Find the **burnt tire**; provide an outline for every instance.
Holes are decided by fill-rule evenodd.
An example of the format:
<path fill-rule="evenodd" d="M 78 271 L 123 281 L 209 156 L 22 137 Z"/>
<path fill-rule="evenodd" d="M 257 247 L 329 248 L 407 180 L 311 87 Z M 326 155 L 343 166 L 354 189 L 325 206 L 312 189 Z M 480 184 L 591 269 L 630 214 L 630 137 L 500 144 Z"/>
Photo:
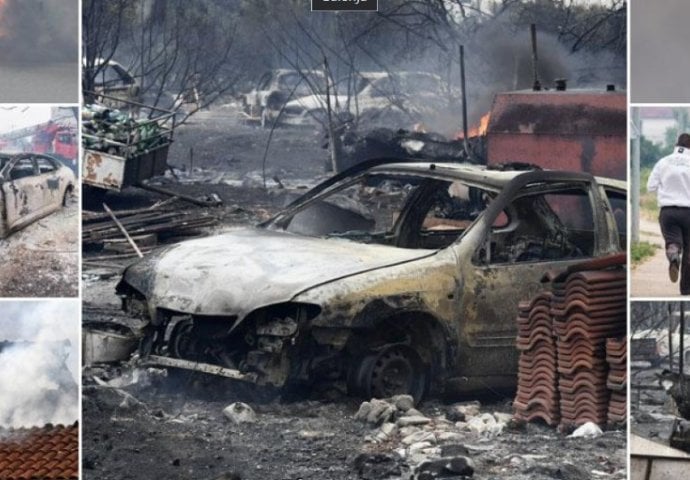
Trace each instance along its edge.
<path fill-rule="evenodd" d="M 406 345 L 394 345 L 366 355 L 350 369 L 347 384 L 349 394 L 369 399 L 374 398 L 389 398 L 395 395 L 406 394 L 413 396 L 416 405 L 420 402 L 426 392 L 429 379 L 428 369 L 424 364 L 416 350 Z"/>

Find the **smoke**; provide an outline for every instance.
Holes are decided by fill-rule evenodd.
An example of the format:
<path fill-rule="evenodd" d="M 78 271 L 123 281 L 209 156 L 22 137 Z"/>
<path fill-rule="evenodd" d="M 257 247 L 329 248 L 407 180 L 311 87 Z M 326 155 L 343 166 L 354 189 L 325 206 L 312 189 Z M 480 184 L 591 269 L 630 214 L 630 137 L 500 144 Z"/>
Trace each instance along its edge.
<path fill-rule="evenodd" d="M 481 24 L 465 41 L 466 78 L 468 101 L 468 115 L 470 125 L 476 125 L 482 116 L 490 110 L 494 96 L 500 92 L 531 89 L 534 78 L 530 32 L 528 27 L 517 27 L 506 15 Z M 538 61 L 538 76 L 542 87 L 552 89 L 556 79 L 562 78 L 567 80 L 568 88 L 594 88 L 604 90 L 607 84 L 614 84 L 620 89 L 626 88 L 626 68 L 625 59 L 605 50 L 595 53 L 584 51 L 573 52 L 554 35 L 538 30 L 537 37 Z M 457 45 L 449 45 L 444 53 L 439 48 L 427 49 L 422 57 L 412 59 L 397 65 L 388 65 L 392 69 L 426 71 L 435 73 L 449 80 L 452 88 L 460 91 L 459 54 Z M 459 118 L 454 121 L 459 125 Z"/>
<path fill-rule="evenodd" d="M 60 424 L 70 424 L 78 419 L 78 387 L 79 303 L 75 301 L 43 301 L 39 302 L 3 302 L 0 320 L 0 427 L 20 427 L 41 426 L 47 423 Z"/>
<path fill-rule="evenodd" d="M 534 81 L 534 74 L 530 33 L 528 28 L 517 29 L 506 20 L 498 20 L 485 26 L 473 37 L 466 50 L 468 61 L 467 72 L 470 101 L 470 118 L 473 122 L 478 122 L 480 117 L 490 110 L 494 94 L 504 91 L 531 89 Z M 537 36 L 538 61 L 537 66 L 538 77 L 543 88 L 552 89 L 556 79 L 562 78 L 568 80 L 568 88 L 595 88 L 604 90 L 607 84 L 616 84 L 618 88 L 626 88 L 626 68 L 624 59 L 616 59 L 612 53 L 604 51 L 597 53 L 581 51 L 573 52 L 554 35 L 538 31 Z"/>
<path fill-rule="evenodd" d="M 20 64 L 39 62 L 43 63 L 78 62 L 78 0 L 4 0 L 0 5 L 0 59 L 7 63 Z"/>

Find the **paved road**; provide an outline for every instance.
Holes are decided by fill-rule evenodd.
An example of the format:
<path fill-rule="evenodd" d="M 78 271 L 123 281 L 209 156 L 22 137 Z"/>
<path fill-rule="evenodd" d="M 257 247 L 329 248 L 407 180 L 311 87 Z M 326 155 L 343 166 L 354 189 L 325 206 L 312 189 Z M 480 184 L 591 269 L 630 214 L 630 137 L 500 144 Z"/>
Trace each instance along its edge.
<path fill-rule="evenodd" d="M 668 263 L 665 255 L 663 238 L 661 234 L 658 222 L 642 219 L 640 221 L 640 237 L 642 241 L 646 241 L 660 247 L 655 251 L 655 255 L 636 267 L 632 270 L 631 289 L 631 297 L 680 297 L 678 284 L 672 284 L 668 277 Z"/>

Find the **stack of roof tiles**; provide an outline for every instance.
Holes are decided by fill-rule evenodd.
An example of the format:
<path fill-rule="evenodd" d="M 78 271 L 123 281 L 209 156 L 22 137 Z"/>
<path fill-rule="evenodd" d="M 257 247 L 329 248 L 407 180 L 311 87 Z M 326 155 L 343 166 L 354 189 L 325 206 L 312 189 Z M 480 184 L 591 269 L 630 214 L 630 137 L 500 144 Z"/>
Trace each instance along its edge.
<path fill-rule="evenodd" d="M 626 336 L 618 338 L 608 338 L 606 344 L 606 357 L 609 368 L 609 372 L 607 380 L 607 387 L 611 392 L 611 396 L 608 413 L 608 422 L 611 424 L 622 424 L 626 422 L 627 412 L 627 370 L 626 366 L 627 354 L 627 345 Z"/>
<path fill-rule="evenodd" d="M 531 303 L 521 303 L 519 309 L 517 347 L 521 353 L 518 375 L 518 392 L 514 403 L 516 418 L 529 420 L 541 418 L 551 425 L 558 424 L 564 429 L 591 421 L 598 424 L 617 423 L 621 415 L 625 416 L 625 346 L 611 341 L 610 354 L 607 358 L 607 339 L 624 337 L 626 328 L 626 288 L 625 255 L 617 255 L 572 266 L 563 272 L 546 274 L 545 279 L 551 283 L 551 292 L 539 294 Z M 544 352 L 549 335 L 555 339 L 553 347 L 555 362 L 546 353 L 542 353 L 539 362 L 530 362 L 529 358 L 537 356 L 527 349 L 539 346 L 534 340 L 535 335 L 542 339 Z M 536 322 L 526 323 L 526 319 L 540 316 L 539 331 L 532 331 Z M 551 332 L 546 332 L 547 318 L 551 323 Z M 536 377 L 543 378 L 543 383 L 533 383 Z M 549 299 L 546 303 L 537 299 Z"/>
<path fill-rule="evenodd" d="M 554 337 L 550 313 L 551 293 L 543 292 L 529 302 L 520 302 L 519 306 L 517 347 L 520 352 L 518 368 L 518 389 L 514 404 L 516 418 L 528 421 L 540 418 L 550 425 L 556 425 L 559 420 L 559 400 L 557 388 L 556 342 Z"/>
<path fill-rule="evenodd" d="M 4 430 L 0 430 L 0 479 L 5 480 L 74 480 L 78 479 L 78 423 L 68 426 L 54 426 L 49 424 L 43 427 Z"/>
<path fill-rule="evenodd" d="M 554 300 L 551 311 L 554 316 L 554 330 L 558 337 L 557 341 L 561 422 L 564 427 L 581 424 L 590 421 L 601 425 L 606 424 L 610 397 L 610 392 L 607 386 L 608 370 L 606 359 L 606 340 L 610 337 L 617 337 L 625 334 L 626 308 L 626 272 L 620 269 L 615 270 L 587 271 L 570 274 L 553 282 Z"/>

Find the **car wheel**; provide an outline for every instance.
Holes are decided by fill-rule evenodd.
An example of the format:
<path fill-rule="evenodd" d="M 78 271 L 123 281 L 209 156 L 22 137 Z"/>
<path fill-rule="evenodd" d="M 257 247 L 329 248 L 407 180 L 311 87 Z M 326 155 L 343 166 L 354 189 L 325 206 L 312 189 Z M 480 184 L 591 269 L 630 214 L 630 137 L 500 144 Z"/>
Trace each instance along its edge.
<path fill-rule="evenodd" d="M 350 372 L 348 379 L 348 390 L 352 393 L 365 398 L 389 398 L 395 395 L 406 394 L 411 395 L 416 403 L 420 402 L 426 391 L 428 382 L 428 371 L 416 350 L 406 345 L 394 345 L 379 351 L 368 354 L 358 362 Z"/>
<path fill-rule="evenodd" d="M 67 188 L 64 193 L 62 201 L 62 205 L 63 207 L 67 207 L 70 200 L 72 196 L 73 192 L 71 188 Z"/>

